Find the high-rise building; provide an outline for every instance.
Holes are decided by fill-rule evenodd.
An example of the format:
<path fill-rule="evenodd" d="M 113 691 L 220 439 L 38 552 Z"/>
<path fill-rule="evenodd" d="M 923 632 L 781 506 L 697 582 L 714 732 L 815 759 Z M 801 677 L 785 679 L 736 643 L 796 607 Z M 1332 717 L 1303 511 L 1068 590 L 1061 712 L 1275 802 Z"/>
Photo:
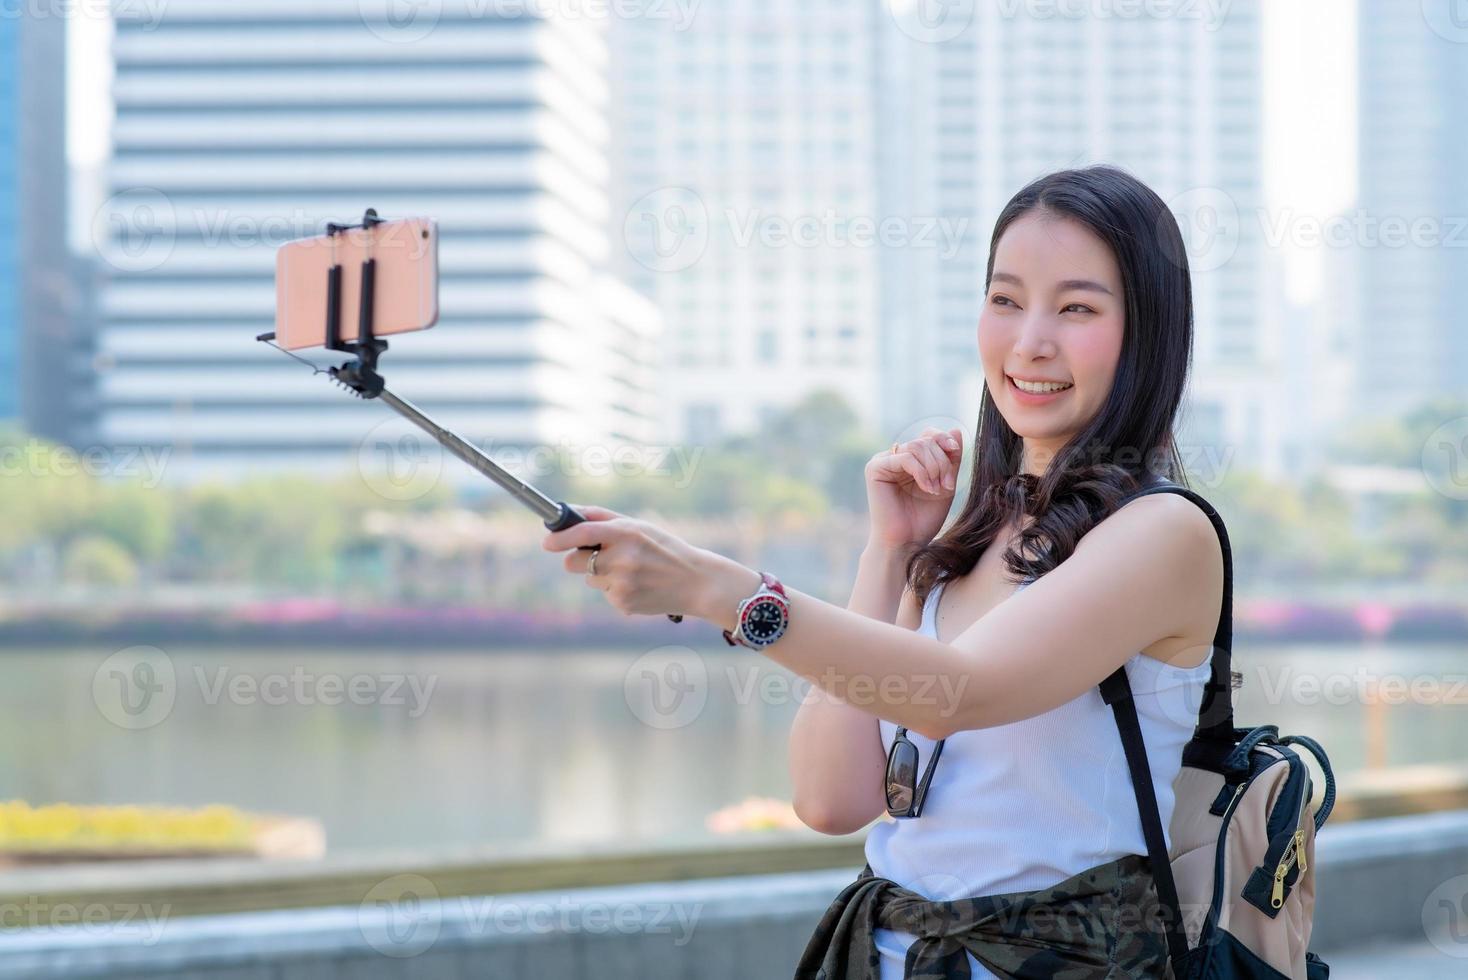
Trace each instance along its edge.
<path fill-rule="evenodd" d="M 1274 343 L 1262 321 L 1261 25 L 1257 0 L 1241 0 L 1216 14 L 1185 4 L 1098 17 L 1093 8 L 1043 11 L 1030 5 L 946 4 L 885 0 L 839 5 L 775 5 L 755 0 L 723 0 L 698 7 L 687 25 L 650 17 L 620 20 L 613 29 L 614 226 L 622 222 L 628 276 L 657 301 L 669 325 L 668 385 L 684 439 L 752 427 L 761 413 L 819 386 L 846 392 L 863 419 L 887 438 L 914 433 L 924 424 L 972 424 L 982 381 L 976 330 L 991 229 L 1006 200 L 1028 181 L 1050 170 L 1104 161 L 1127 167 L 1170 202 L 1193 246 L 1197 347 L 1182 439 L 1200 467 L 1218 469 L 1221 455 L 1267 463 L 1280 457 L 1279 413 L 1272 412 Z M 864 221 L 883 229 L 869 247 L 852 247 L 839 230 L 811 247 L 741 244 L 751 213 L 791 220 L 828 212 L 851 228 Z"/>
<path fill-rule="evenodd" d="M 1356 214 L 1352 216 L 1359 266 L 1356 288 L 1360 328 L 1355 343 L 1354 420 L 1400 415 L 1437 394 L 1463 395 L 1468 387 L 1468 318 L 1459 295 L 1468 275 L 1468 147 L 1463 128 L 1463 107 L 1468 104 L 1468 23 L 1453 15 L 1455 4 L 1425 4 L 1408 12 L 1387 0 L 1360 0 L 1358 7 L 1358 193 Z"/>
<path fill-rule="evenodd" d="M 1216 468 L 1221 453 L 1267 466 L 1280 455 L 1280 440 L 1269 408 L 1276 351 L 1261 318 L 1262 296 L 1261 24 L 1257 0 L 1231 3 L 1215 22 L 1208 11 L 1182 5 L 1101 18 L 1089 7 L 1041 12 L 1026 5 L 948 5 L 944 8 L 893 1 L 880 43 L 886 47 L 882 146 L 911 160 L 906 173 L 890 175 L 884 186 L 885 210 L 940 215 L 951 228 L 968 227 L 954 255 L 909 250 L 889 252 L 884 284 L 885 363 L 893 366 L 882 402 L 894 431 L 914 419 L 941 416 L 972 422 L 983 375 L 977 352 L 977 325 L 991 234 L 1002 207 L 1025 183 L 1049 171 L 1103 162 L 1126 167 L 1168 201 L 1190 243 L 1196 318 L 1194 374 L 1183 417 L 1182 448 L 1203 468 Z"/>
<path fill-rule="evenodd" d="M 874 29 L 881 10 L 876 2 L 776 4 L 763 0 L 720 0 L 699 5 L 647 5 L 641 15 L 614 18 L 611 32 L 614 184 L 610 228 L 625 278 L 655 301 L 667 322 L 667 359 L 663 380 L 679 438 L 696 443 L 748 430 L 817 389 L 835 389 L 869 427 L 877 424 L 879 278 L 881 221 L 877 196 Z M 903 215 L 891 235 L 914 234 Z"/>
<path fill-rule="evenodd" d="M 381 367 L 392 389 L 491 452 L 537 446 L 642 443 L 661 438 L 655 378 L 660 324 L 653 306 L 606 274 L 607 142 L 604 21 L 538 17 L 537 7 L 453 2 L 418 6 L 401 18 L 371 5 L 313 0 L 173 0 L 154 23 L 127 5 L 118 8 L 111 198 L 97 221 L 96 236 L 107 267 L 100 349 L 100 437 L 107 444 L 167 447 L 172 475 L 284 466 L 330 468 L 349 465 L 377 424 L 395 419 L 385 406 L 360 402 L 254 338 L 273 326 L 275 247 L 323 231 L 326 221 L 357 222 L 369 206 L 386 218 L 429 215 L 440 223 L 441 318 L 432 331 L 393 339 Z M 317 364 L 342 363 L 346 355 L 305 351 Z"/>
<path fill-rule="evenodd" d="M 76 296 L 72 262 L 66 243 L 67 228 L 65 19 L 59 12 L 28 7 L 0 17 L 0 417 L 30 433 L 61 442 L 74 438 L 74 408 L 83 395 L 75 383 L 77 341 L 71 316 Z"/>
<path fill-rule="evenodd" d="M 20 355 L 22 271 L 19 266 L 20 246 L 19 210 L 20 195 L 20 91 L 20 20 L 14 17 L 0 17 L 0 417 L 14 421 L 20 412 L 18 389 Z"/>

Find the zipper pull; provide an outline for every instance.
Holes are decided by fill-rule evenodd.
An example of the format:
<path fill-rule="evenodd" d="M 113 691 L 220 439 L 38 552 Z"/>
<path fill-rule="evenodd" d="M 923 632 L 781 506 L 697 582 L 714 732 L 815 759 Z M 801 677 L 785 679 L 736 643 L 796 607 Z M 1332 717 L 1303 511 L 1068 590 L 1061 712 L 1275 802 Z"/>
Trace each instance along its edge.
<path fill-rule="evenodd" d="M 1305 834 L 1303 829 L 1297 829 L 1294 834 L 1296 859 L 1298 864 L 1299 870 L 1302 874 L 1306 871 L 1308 866 L 1305 851 L 1305 843 L 1304 838 Z"/>
<path fill-rule="evenodd" d="M 1281 908 L 1283 904 L 1284 886 L 1284 880 L 1290 869 L 1303 855 L 1303 850 L 1298 847 L 1303 838 L 1303 832 L 1297 829 L 1292 836 L 1277 866 L 1274 876 L 1271 898 L 1271 906 L 1276 909 Z"/>

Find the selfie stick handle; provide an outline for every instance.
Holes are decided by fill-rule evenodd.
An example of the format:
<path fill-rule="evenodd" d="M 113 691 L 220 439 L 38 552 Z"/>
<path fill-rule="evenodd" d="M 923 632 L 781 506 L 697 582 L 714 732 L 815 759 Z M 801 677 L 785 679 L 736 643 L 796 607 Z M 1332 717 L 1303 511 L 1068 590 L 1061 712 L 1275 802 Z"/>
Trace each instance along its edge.
<path fill-rule="evenodd" d="M 341 266 L 334 263 L 328 274 L 326 348 L 354 354 L 356 359 L 342 366 L 330 368 L 330 376 L 362 398 L 379 398 L 401 415 L 430 435 L 443 447 L 506 490 L 540 517 L 548 530 L 557 531 L 585 522 L 585 518 L 568 504 L 551 500 L 535 487 L 520 480 L 477 447 L 432 420 L 415 406 L 391 392 L 376 369 L 377 358 L 387 347 L 387 342 L 373 335 L 373 302 L 375 290 L 375 259 L 368 258 L 362 265 L 360 312 L 357 341 L 343 341 L 340 335 Z M 328 234 L 335 235 L 355 227 L 369 230 L 383 221 L 374 209 L 367 209 L 362 225 L 348 226 L 332 223 L 327 226 Z M 670 620 L 678 624 L 683 618 L 682 614 L 667 614 Z M 596 550 L 600 545 L 585 545 L 577 550 Z"/>

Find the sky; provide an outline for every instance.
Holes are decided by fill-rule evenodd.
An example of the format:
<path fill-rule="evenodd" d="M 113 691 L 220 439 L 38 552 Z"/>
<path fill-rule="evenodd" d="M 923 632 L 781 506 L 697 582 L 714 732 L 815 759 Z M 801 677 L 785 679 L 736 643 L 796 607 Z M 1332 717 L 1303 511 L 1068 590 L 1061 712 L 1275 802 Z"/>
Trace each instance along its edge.
<path fill-rule="evenodd" d="M 1267 207 L 1273 212 L 1286 208 L 1323 219 L 1354 200 L 1356 179 L 1355 5 L 1337 0 L 1294 0 L 1288 3 L 1264 3 L 1264 183 Z M 110 151 L 111 23 L 106 18 L 72 17 L 68 28 L 68 157 L 84 178 L 76 184 L 78 213 L 72 217 L 73 241 L 84 240 L 101 197 L 84 176 L 103 165 Z M 1304 304 L 1316 295 L 1321 284 L 1320 250 L 1297 249 L 1284 254 L 1288 298 Z"/>

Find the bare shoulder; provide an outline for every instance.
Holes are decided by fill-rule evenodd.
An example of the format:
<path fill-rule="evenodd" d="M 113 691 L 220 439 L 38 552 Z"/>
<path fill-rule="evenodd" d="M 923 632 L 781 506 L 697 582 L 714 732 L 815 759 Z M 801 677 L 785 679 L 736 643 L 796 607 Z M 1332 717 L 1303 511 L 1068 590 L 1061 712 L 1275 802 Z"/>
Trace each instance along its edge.
<path fill-rule="evenodd" d="M 1212 555 L 1221 562 L 1221 552 L 1214 527 L 1209 517 L 1196 503 L 1180 494 L 1169 492 L 1148 494 L 1131 500 L 1097 524 L 1095 530 L 1099 530 L 1105 526 L 1124 527 L 1127 534 L 1149 532 L 1156 537 L 1176 540 L 1193 545 L 1212 543 Z"/>
<path fill-rule="evenodd" d="M 1098 549 L 1128 556 L 1128 560 L 1153 564 L 1159 591 L 1150 598 L 1177 611 L 1173 637 L 1147 653 L 1171 655 L 1185 646 L 1191 649 L 1211 643 L 1221 609 L 1224 573 L 1220 540 L 1209 516 L 1196 503 L 1177 493 L 1166 492 L 1144 495 L 1128 502 L 1101 521 L 1081 539 L 1076 551 Z"/>

